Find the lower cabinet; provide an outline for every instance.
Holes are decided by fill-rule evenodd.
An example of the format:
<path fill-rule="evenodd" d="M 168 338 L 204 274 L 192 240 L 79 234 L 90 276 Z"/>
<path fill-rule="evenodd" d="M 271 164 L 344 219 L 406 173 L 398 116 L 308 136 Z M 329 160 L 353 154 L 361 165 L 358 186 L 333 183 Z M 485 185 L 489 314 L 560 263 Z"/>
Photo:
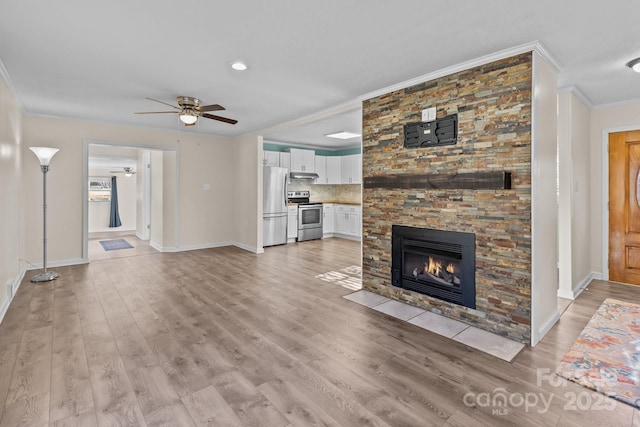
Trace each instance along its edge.
<path fill-rule="evenodd" d="M 323 236 L 327 236 L 335 234 L 335 208 L 333 204 L 323 204 Z"/>
<path fill-rule="evenodd" d="M 298 225 L 298 206 L 288 206 L 288 215 L 287 234 L 287 238 L 288 242 L 293 242 L 297 239 Z"/>
<path fill-rule="evenodd" d="M 353 205 L 335 205 L 335 234 L 341 237 L 352 238 L 358 241 L 361 237 L 361 207 Z"/>

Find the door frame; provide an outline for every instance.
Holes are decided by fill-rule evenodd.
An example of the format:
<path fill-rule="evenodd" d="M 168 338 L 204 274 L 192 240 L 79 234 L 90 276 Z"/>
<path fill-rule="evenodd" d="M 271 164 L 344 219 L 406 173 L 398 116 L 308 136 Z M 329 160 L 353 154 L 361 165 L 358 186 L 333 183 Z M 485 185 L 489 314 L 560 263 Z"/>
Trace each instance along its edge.
<path fill-rule="evenodd" d="M 602 272 L 601 280 L 609 280 L 609 253 L 608 249 L 609 245 L 609 151 L 608 147 L 609 141 L 609 134 L 619 132 L 635 131 L 640 130 L 640 124 L 636 125 L 632 125 L 609 128 L 602 129 L 601 151 L 602 171 L 601 181 L 602 193 L 601 213 L 602 221 Z"/>
<path fill-rule="evenodd" d="M 88 251 L 88 196 L 88 169 L 89 145 L 97 145 L 118 146 L 134 148 L 145 150 L 152 150 L 166 152 L 175 152 L 175 187 L 174 226 L 174 236 L 175 246 L 179 247 L 179 238 L 180 234 L 179 225 L 180 221 L 179 212 L 180 191 L 179 172 L 179 152 L 176 148 L 134 143 L 124 142 L 109 141 L 94 139 L 83 139 L 83 147 L 82 170 L 83 178 L 82 189 L 83 193 L 82 214 L 82 258 L 85 262 L 89 262 Z"/>

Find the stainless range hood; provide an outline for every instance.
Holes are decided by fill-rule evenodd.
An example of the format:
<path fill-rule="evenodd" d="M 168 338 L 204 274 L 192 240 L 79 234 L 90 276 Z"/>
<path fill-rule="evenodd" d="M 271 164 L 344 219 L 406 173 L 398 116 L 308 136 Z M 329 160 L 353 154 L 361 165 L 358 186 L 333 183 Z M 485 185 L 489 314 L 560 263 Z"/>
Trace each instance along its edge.
<path fill-rule="evenodd" d="M 315 179 L 319 177 L 320 176 L 316 173 L 308 172 L 291 172 L 290 174 L 290 178 L 295 179 Z"/>

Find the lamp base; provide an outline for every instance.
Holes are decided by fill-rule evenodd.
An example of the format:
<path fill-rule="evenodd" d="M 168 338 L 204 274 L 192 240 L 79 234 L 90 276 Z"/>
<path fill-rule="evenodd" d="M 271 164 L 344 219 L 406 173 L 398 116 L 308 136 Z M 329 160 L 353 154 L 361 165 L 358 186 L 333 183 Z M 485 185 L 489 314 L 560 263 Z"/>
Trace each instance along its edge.
<path fill-rule="evenodd" d="M 31 278 L 31 282 L 45 282 L 54 280 L 60 277 L 60 275 L 59 274 L 51 270 L 46 272 L 36 275 Z"/>

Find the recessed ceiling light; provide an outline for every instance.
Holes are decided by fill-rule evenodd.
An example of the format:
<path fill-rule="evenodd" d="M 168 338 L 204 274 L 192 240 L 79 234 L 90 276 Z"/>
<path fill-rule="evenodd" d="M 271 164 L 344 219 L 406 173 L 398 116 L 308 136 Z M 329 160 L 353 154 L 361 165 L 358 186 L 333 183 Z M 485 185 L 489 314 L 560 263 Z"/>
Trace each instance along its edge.
<path fill-rule="evenodd" d="M 327 137 L 341 139 L 349 139 L 354 138 L 362 136 L 359 134 L 343 131 L 340 132 L 338 132 L 325 135 Z"/>
<path fill-rule="evenodd" d="M 637 58 L 627 63 L 626 65 L 634 71 L 638 73 L 640 73 L 640 58 Z"/>
<path fill-rule="evenodd" d="M 247 65 L 241 62 L 235 62 L 231 64 L 231 68 L 238 71 L 243 71 L 247 69 L 248 68 Z"/>

